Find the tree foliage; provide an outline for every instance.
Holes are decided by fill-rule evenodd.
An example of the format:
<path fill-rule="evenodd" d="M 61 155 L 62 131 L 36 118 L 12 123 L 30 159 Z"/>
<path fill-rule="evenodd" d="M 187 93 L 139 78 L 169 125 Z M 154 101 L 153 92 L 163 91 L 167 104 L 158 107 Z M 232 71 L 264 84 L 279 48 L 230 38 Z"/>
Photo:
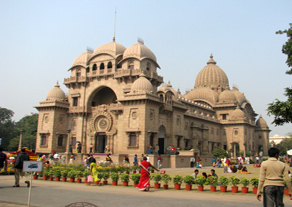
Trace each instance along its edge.
<path fill-rule="evenodd" d="M 274 116 L 274 120 L 272 123 L 276 125 L 276 126 L 283 125 L 286 123 L 292 123 L 292 89 L 288 87 L 287 87 L 284 94 L 287 98 L 287 101 L 281 101 L 277 99 L 272 103 L 270 103 L 268 109 L 267 109 L 269 117 L 270 115 Z M 287 56 L 286 65 L 287 63 L 288 67 L 292 67 L 292 23 L 290 23 L 290 28 L 282 31 L 281 30 L 276 32 L 276 34 L 286 34 L 288 38 L 287 42 L 283 45 L 282 49 L 282 53 L 286 54 Z M 291 75 L 292 73 L 292 68 L 291 68 L 285 73 Z"/>
<path fill-rule="evenodd" d="M 213 151 L 212 153 L 214 157 L 220 157 L 221 158 L 228 157 L 228 153 L 223 149 L 218 147 L 216 147 Z"/>
<path fill-rule="evenodd" d="M 280 155 L 283 156 L 281 155 L 286 155 L 288 150 L 292 149 L 292 138 L 287 138 L 283 140 L 282 141 L 274 147 L 278 148 L 280 151 Z"/>
<path fill-rule="evenodd" d="M 16 134 L 15 127 L 15 123 L 12 119 L 14 112 L 11 110 L 4 108 L 0 107 L 0 138 L 2 138 L 2 142 L 1 147 L 2 145 L 3 149 L 7 149 L 8 146 L 10 141 Z"/>

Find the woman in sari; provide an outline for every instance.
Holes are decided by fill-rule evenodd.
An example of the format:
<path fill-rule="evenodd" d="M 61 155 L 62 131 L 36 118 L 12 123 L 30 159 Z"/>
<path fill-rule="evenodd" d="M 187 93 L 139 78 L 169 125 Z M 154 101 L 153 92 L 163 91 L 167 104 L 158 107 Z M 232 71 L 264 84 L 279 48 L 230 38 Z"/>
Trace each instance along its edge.
<path fill-rule="evenodd" d="M 158 171 L 160 170 L 158 169 L 153 166 L 152 166 L 150 162 L 147 162 L 147 157 L 143 157 L 143 160 L 140 165 L 141 171 L 141 175 L 139 185 L 138 183 L 137 188 L 142 191 L 149 191 L 150 185 L 150 167 L 154 168 L 157 172 Z"/>
<path fill-rule="evenodd" d="M 97 173 L 97 166 L 95 158 L 91 163 L 90 166 L 90 172 L 94 182 L 101 180 L 97 177 L 97 175 L 98 171 Z"/>

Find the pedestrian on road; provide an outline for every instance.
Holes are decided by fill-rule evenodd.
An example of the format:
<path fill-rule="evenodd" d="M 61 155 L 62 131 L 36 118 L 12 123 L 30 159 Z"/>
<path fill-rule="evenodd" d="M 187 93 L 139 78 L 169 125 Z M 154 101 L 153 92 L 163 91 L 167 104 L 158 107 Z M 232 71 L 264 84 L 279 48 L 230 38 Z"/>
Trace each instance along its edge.
<path fill-rule="evenodd" d="M 3 149 L 0 145 L 0 172 L 4 166 L 4 172 L 7 172 L 7 164 L 8 166 L 7 161 L 7 155 L 1 151 L 3 151 Z"/>
<path fill-rule="evenodd" d="M 30 160 L 29 155 L 25 152 L 25 148 L 22 148 L 21 151 L 22 152 L 18 154 L 16 158 L 15 165 L 14 163 L 15 172 L 14 177 L 15 175 L 15 185 L 12 187 L 20 187 L 19 183 L 20 175 L 22 178 L 25 177 L 25 182 L 27 185 L 28 188 L 30 186 L 30 182 L 23 171 L 23 163 L 24 161 L 28 161 Z"/>
<path fill-rule="evenodd" d="M 292 199 L 291 194 L 291 185 L 290 178 L 289 178 L 285 163 L 278 161 L 279 153 L 279 149 L 275 148 L 271 148 L 268 150 L 268 154 L 270 158 L 262 163 L 260 171 L 259 183 L 258 187 L 257 198 L 260 202 L 261 198 L 261 190 L 263 186 L 263 206 L 266 207 L 273 207 L 275 203 L 276 207 L 284 207 L 283 199 L 284 191 L 284 183 L 283 176 L 285 179 L 286 183 L 289 190 L 289 195 L 291 200 Z"/>

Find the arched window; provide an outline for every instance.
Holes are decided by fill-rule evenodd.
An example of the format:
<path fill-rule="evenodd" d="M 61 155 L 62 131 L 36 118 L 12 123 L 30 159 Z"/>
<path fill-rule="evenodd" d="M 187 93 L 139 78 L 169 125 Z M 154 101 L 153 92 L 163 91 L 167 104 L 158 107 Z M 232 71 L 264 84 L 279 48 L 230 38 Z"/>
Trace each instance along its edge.
<path fill-rule="evenodd" d="M 129 61 L 128 64 L 128 69 L 133 70 L 134 69 L 134 65 L 133 61 Z"/>
<path fill-rule="evenodd" d="M 95 63 L 92 68 L 92 71 L 96 71 L 97 69 L 97 67 Z"/>
<path fill-rule="evenodd" d="M 101 63 L 100 66 L 100 70 L 104 69 L 104 63 Z"/>
<path fill-rule="evenodd" d="M 112 68 L 112 62 L 108 62 L 107 68 Z"/>
<path fill-rule="evenodd" d="M 86 73 L 89 73 L 90 72 L 90 68 L 88 66 L 86 69 Z"/>
<path fill-rule="evenodd" d="M 117 66 L 117 68 L 122 68 L 122 65 L 119 63 Z"/>
<path fill-rule="evenodd" d="M 148 61 L 147 63 L 146 70 L 149 71 L 150 71 L 151 65 Z"/>

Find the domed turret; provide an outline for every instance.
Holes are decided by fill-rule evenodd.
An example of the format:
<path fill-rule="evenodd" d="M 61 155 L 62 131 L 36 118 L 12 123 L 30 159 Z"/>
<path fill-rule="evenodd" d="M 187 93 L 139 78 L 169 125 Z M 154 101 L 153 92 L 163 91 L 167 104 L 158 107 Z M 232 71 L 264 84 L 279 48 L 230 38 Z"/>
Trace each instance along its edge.
<path fill-rule="evenodd" d="M 236 97 L 236 99 L 240 106 L 241 104 L 242 106 L 242 103 L 247 101 L 245 97 L 241 92 L 234 88 L 233 87 L 232 91 Z"/>
<path fill-rule="evenodd" d="M 93 52 L 92 57 L 95 57 L 96 55 L 103 54 L 108 54 L 115 58 L 118 56 L 123 54 L 126 49 L 124 46 L 114 41 L 100 46 Z"/>
<path fill-rule="evenodd" d="M 156 63 L 157 60 L 156 57 L 152 51 L 147 47 L 146 47 L 142 41 L 138 41 L 138 42 L 126 49 L 123 55 L 123 57 L 124 59 L 134 57 L 132 58 L 136 58 L 140 60 L 147 58 L 151 59 L 152 60 Z"/>
<path fill-rule="evenodd" d="M 185 96 L 185 98 L 190 100 L 197 101 L 195 100 L 205 101 L 213 106 L 215 105 L 218 100 L 218 94 L 209 88 L 195 88 Z"/>
<path fill-rule="evenodd" d="M 210 87 L 212 90 L 220 92 L 224 90 L 229 89 L 229 84 L 227 76 L 223 70 L 219 67 L 217 66 L 215 60 L 214 62 L 213 57 L 211 53 L 210 59 L 207 63 L 207 67 L 206 65 L 199 73 L 196 78 L 195 84 L 195 88 L 206 87 Z"/>
<path fill-rule="evenodd" d="M 82 66 L 86 65 L 87 62 L 90 58 L 92 54 L 92 53 L 91 51 L 87 51 L 83 53 L 76 58 L 73 63 L 72 67 L 78 65 L 84 65 Z"/>
<path fill-rule="evenodd" d="M 256 122 L 256 124 L 257 128 L 268 129 L 268 126 L 266 122 L 263 118 L 261 114 L 259 118 Z"/>
<path fill-rule="evenodd" d="M 237 100 L 235 95 L 232 91 L 228 90 L 224 90 L 219 96 L 219 102 L 224 103 L 235 103 Z"/>
<path fill-rule="evenodd" d="M 146 78 L 145 79 L 145 75 L 142 73 L 138 79 L 134 81 L 134 82 L 131 87 L 131 93 L 147 92 L 149 93 L 153 92 L 153 86 L 150 81 Z"/>
<path fill-rule="evenodd" d="M 59 82 L 57 82 L 53 89 L 50 90 L 47 95 L 46 100 L 55 101 L 55 100 L 60 101 L 64 101 L 66 97 L 65 94 L 61 88 L 60 90 L 60 87 L 58 83 Z"/>
<path fill-rule="evenodd" d="M 175 98 L 178 98 L 180 94 L 180 98 L 181 96 L 180 92 L 179 90 L 179 95 L 178 93 L 174 88 L 173 90 L 171 83 L 170 85 L 170 80 L 167 85 L 164 85 L 159 88 L 158 92 L 161 92 L 166 93 L 167 91 L 171 91 L 174 95 Z"/>
<path fill-rule="evenodd" d="M 230 120 L 240 120 L 245 119 L 245 113 L 241 110 L 239 106 L 237 106 L 237 107 L 230 115 Z"/>

